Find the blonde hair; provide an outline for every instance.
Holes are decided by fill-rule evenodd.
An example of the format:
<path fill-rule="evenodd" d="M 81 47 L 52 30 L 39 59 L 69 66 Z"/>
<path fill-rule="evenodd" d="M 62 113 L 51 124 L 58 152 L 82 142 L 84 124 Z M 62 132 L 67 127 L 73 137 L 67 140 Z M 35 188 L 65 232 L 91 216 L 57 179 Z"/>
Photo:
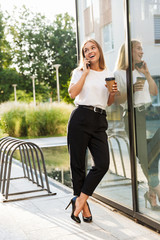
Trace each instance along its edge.
<path fill-rule="evenodd" d="M 125 42 L 121 47 L 119 51 L 118 57 L 116 65 L 115 70 L 126 70 L 128 67 L 128 62 L 125 60 L 127 59 L 126 54 L 126 47 Z M 140 43 L 141 45 L 141 42 L 140 41 L 135 39 L 136 40 L 131 40 L 131 49 L 134 49 L 132 48 L 136 45 L 134 44 Z"/>
<path fill-rule="evenodd" d="M 99 61 L 99 65 L 100 69 L 104 69 L 102 70 L 106 69 L 106 67 L 103 53 L 102 49 L 100 45 L 97 41 L 93 39 L 88 39 L 90 40 L 86 40 L 83 44 L 81 48 L 80 62 L 79 67 L 82 71 L 83 69 L 83 65 L 85 57 L 84 49 L 85 45 L 89 42 L 91 42 L 96 45 L 99 51 L 100 55 Z"/>

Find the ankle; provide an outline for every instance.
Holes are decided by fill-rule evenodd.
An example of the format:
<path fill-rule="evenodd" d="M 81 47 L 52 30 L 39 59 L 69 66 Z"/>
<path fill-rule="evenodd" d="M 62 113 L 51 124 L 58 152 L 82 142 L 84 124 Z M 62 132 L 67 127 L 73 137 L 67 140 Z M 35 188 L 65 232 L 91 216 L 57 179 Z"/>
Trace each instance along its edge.
<path fill-rule="evenodd" d="M 89 206 L 87 202 L 85 202 L 83 209 L 83 216 L 86 217 L 90 217 L 91 216 L 91 212 Z"/>
<path fill-rule="evenodd" d="M 77 197 L 75 206 L 75 210 L 74 213 L 75 211 L 75 216 L 77 216 L 82 210 L 89 196 L 83 193 L 82 192 L 79 197 Z"/>
<path fill-rule="evenodd" d="M 156 194 L 152 192 L 148 192 L 148 197 L 151 199 L 156 199 Z"/>
<path fill-rule="evenodd" d="M 151 190 L 152 193 L 153 191 L 155 195 L 156 194 L 160 200 L 160 184 L 155 187 L 152 187 Z"/>
<path fill-rule="evenodd" d="M 81 198 L 79 197 L 77 197 L 75 205 L 75 209 L 74 214 L 76 216 L 78 216 L 81 211 L 82 211 L 84 203 L 83 202 Z"/>
<path fill-rule="evenodd" d="M 151 206 L 157 206 L 157 204 L 156 195 L 154 191 L 149 191 L 148 194 L 148 198 L 150 202 Z"/>
<path fill-rule="evenodd" d="M 156 197 L 156 193 L 153 188 L 149 187 L 148 196 Z"/>

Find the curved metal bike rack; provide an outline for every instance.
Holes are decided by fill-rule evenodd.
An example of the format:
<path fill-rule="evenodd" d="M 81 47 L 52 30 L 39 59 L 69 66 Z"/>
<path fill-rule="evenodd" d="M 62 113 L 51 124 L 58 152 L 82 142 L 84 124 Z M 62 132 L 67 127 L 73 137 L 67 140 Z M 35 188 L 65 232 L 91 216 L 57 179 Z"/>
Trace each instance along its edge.
<path fill-rule="evenodd" d="M 122 139 L 125 143 L 128 151 L 128 156 L 129 154 L 129 146 L 127 141 L 126 138 L 120 135 L 112 135 L 108 137 L 108 139 L 110 147 L 112 158 L 115 170 L 115 172 L 118 176 L 118 173 L 115 159 L 114 152 L 111 140 L 112 138 L 116 141 L 119 151 L 121 162 L 123 172 L 123 176 L 126 177 L 126 172 L 124 162 L 122 151 L 121 146 L 120 140 L 118 139 Z"/>
<path fill-rule="evenodd" d="M 110 180 L 106 179 L 108 180 L 105 182 L 110 182 L 110 184 L 108 185 L 103 186 L 103 188 L 110 187 L 114 187 L 121 185 L 129 185 L 131 184 L 130 179 L 126 176 L 126 172 L 123 155 L 122 152 L 122 147 L 121 145 L 123 141 L 125 145 L 129 156 L 129 145 L 127 140 L 126 137 L 117 134 L 113 134 L 109 136 L 108 137 L 108 141 L 110 148 L 109 147 L 112 158 L 113 163 L 114 171 L 111 173 L 114 174 L 119 177 L 121 177 L 113 180 L 112 179 Z M 117 161 L 115 156 L 114 147 L 117 146 L 118 148 L 118 149 L 120 160 L 121 165 L 122 169 L 122 174 L 119 174 L 118 171 L 119 170 L 117 166 Z M 113 147 L 112 138 L 115 142 Z M 117 184 L 115 183 L 118 182 Z M 112 183 L 113 181 L 113 185 Z M 126 181 L 128 182 L 125 182 Z"/>
<path fill-rule="evenodd" d="M 35 144 L 34 143 L 25 141 L 10 137 L 5 137 L 0 139 L 0 189 L 1 193 L 4 197 L 3 203 L 4 202 L 20 200 L 23 200 L 36 197 L 49 196 L 57 194 L 50 191 L 50 189 L 47 174 L 44 158 L 42 150 Z M 34 184 L 36 184 L 39 189 L 27 191 L 19 192 L 9 193 L 10 183 L 11 180 L 19 179 L 23 179 L 21 178 L 26 178 Z M 11 178 L 13 156 L 16 150 L 19 150 L 20 158 L 22 165 L 23 172 L 23 176 L 21 177 L 17 177 Z M 9 199 L 8 200 L 9 196 L 26 194 L 37 192 L 39 191 L 47 191 L 47 193 L 46 194 L 42 194 L 20 198 Z"/>

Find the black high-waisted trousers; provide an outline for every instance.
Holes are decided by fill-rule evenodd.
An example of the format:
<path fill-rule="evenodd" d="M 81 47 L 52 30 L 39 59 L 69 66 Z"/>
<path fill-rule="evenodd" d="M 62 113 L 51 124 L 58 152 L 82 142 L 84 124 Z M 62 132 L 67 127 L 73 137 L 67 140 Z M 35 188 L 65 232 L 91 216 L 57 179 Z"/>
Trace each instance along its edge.
<path fill-rule="evenodd" d="M 79 196 L 81 192 L 91 196 L 97 186 L 105 174 L 108 170 L 109 166 L 109 153 L 107 137 L 106 131 L 108 127 L 108 122 L 107 124 L 106 116 L 88 109 L 79 107 L 72 112 L 68 125 L 68 134 L 67 139 L 68 143 L 68 147 L 70 155 L 70 162 L 72 177 L 74 195 Z M 85 171 L 85 164 L 86 152 L 88 146 L 94 161 L 94 165 L 86 176 Z"/>

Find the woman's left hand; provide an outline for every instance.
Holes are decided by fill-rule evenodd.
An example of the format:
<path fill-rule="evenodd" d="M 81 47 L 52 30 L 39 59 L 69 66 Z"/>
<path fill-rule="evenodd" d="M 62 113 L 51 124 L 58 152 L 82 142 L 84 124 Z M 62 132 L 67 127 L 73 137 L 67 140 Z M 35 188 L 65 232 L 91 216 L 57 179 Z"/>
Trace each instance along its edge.
<path fill-rule="evenodd" d="M 117 87 L 117 83 L 115 82 L 112 87 L 112 91 L 110 93 L 109 91 L 109 96 L 107 104 L 109 107 L 113 102 L 114 104 L 114 100 L 115 96 L 117 97 L 121 95 L 120 92 Z"/>
<path fill-rule="evenodd" d="M 115 82 L 112 87 L 112 91 L 109 93 L 112 95 L 116 95 L 114 94 L 119 93 L 118 87 L 117 86 L 117 82 Z"/>

